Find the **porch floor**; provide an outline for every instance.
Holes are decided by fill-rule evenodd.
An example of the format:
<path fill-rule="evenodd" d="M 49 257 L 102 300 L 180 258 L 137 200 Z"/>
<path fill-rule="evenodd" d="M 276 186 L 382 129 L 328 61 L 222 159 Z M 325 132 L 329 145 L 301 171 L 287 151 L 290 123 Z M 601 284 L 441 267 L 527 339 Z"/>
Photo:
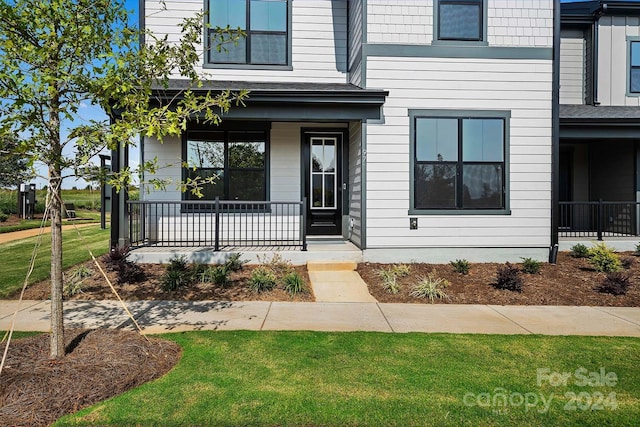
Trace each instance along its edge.
<path fill-rule="evenodd" d="M 174 256 L 184 256 L 191 262 L 211 264 L 223 263 L 231 253 L 237 252 L 242 253 L 244 259 L 248 260 L 250 264 L 258 264 L 260 259 L 269 258 L 277 252 L 282 258 L 287 259 L 295 265 L 304 265 L 309 261 L 349 261 L 362 262 L 362 251 L 350 241 L 344 239 L 340 236 L 321 236 L 319 237 L 309 237 L 307 241 L 307 251 L 303 251 L 298 247 L 274 246 L 244 247 L 226 246 L 217 252 L 211 247 L 172 247 L 148 246 L 134 249 L 130 252 L 129 259 L 139 263 L 166 263 Z"/>

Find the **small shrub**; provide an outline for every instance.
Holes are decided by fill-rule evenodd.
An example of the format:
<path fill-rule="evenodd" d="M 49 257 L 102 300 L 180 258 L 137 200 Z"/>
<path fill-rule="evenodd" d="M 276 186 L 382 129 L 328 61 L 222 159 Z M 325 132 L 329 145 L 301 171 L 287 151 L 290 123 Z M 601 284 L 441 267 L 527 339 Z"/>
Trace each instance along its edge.
<path fill-rule="evenodd" d="M 587 258 L 589 254 L 589 249 L 583 244 L 578 243 L 574 245 L 570 248 L 571 252 L 571 256 L 575 258 Z"/>
<path fill-rule="evenodd" d="M 192 263 L 190 267 L 191 272 L 194 277 L 194 281 L 202 278 L 202 276 L 210 267 L 209 265 L 201 263 Z"/>
<path fill-rule="evenodd" d="M 227 270 L 236 272 L 242 270 L 244 264 L 245 264 L 249 261 L 241 259 L 241 254 L 239 253 L 233 253 L 229 255 L 229 257 L 225 263 Z"/>
<path fill-rule="evenodd" d="M 625 295 L 630 285 L 630 279 L 628 275 L 622 272 L 612 272 L 607 274 L 602 284 L 597 288 L 599 292 L 607 293 L 618 296 L 619 295 Z"/>
<path fill-rule="evenodd" d="M 4 212 L 0 212 L 0 222 L 6 222 L 8 220 L 9 216 L 10 215 L 5 214 Z"/>
<path fill-rule="evenodd" d="M 634 264 L 635 263 L 635 259 L 631 257 L 625 257 L 621 258 L 621 264 L 622 268 L 627 270 L 631 268 Z"/>
<path fill-rule="evenodd" d="M 522 267 L 522 271 L 527 274 L 537 274 L 539 273 L 542 266 L 542 262 L 527 257 L 527 258 L 522 257 L 521 259 L 523 260 Z"/>
<path fill-rule="evenodd" d="M 451 284 L 445 279 L 436 277 L 434 271 L 426 276 L 423 276 L 417 284 L 413 285 L 410 295 L 419 298 L 428 298 L 433 303 L 437 299 L 448 298 L 448 296 L 443 290 Z"/>
<path fill-rule="evenodd" d="M 92 276 L 95 272 L 93 270 L 85 266 L 81 265 L 71 272 L 68 279 L 64 281 L 63 292 L 64 297 L 70 297 L 82 292 L 82 286 L 85 279 Z"/>
<path fill-rule="evenodd" d="M 388 269 L 380 268 L 377 273 L 382 281 L 382 288 L 387 292 L 391 294 L 397 294 L 400 290 L 399 286 L 397 282 L 397 278 L 396 274 L 392 268 Z"/>
<path fill-rule="evenodd" d="M 523 280 L 521 276 L 518 268 L 508 262 L 503 266 L 497 268 L 497 280 L 495 286 L 499 289 L 503 289 L 513 291 L 521 292 L 523 284 Z"/>
<path fill-rule="evenodd" d="M 635 250 L 634 254 L 637 256 L 640 256 L 640 243 L 639 243 L 635 245 Z"/>
<path fill-rule="evenodd" d="M 274 253 L 269 260 L 268 254 L 261 258 L 258 254 L 258 262 L 263 265 L 266 269 L 270 270 L 277 276 L 281 277 L 290 272 L 293 271 L 293 266 L 289 260 L 284 258 L 278 253 Z"/>
<path fill-rule="evenodd" d="M 288 292 L 292 297 L 299 293 L 306 292 L 306 285 L 304 280 L 297 271 L 292 271 L 284 276 L 283 280 L 284 284 L 284 290 Z"/>
<path fill-rule="evenodd" d="M 190 285 L 193 281 L 194 277 L 193 273 L 188 265 L 185 256 L 175 257 L 171 258 L 164 274 L 161 279 L 161 286 L 164 291 L 174 291 L 182 287 Z"/>
<path fill-rule="evenodd" d="M 123 259 L 116 264 L 114 268 L 117 272 L 117 279 L 119 284 L 126 283 L 133 284 L 142 282 L 142 281 L 146 280 L 146 275 L 145 271 L 141 267 L 141 266 L 133 262 Z"/>
<path fill-rule="evenodd" d="M 455 261 L 451 261 L 450 264 L 455 272 L 460 274 L 467 275 L 469 271 L 470 265 L 470 263 L 465 259 L 456 259 Z"/>
<path fill-rule="evenodd" d="M 597 271 L 607 273 L 619 271 L 622 268 L 619 256 L 615 252 L 614 250 L 608 247 L 603 243 L 599 243 L 588 250 L 589 262 Z"/>
<path fill-rule="evenodd" d="M 227 286 L 229 283 L 229 272 L 228 268 L 225 263 L 225 265 L 217 266 L 211 269 L 210 273 L 211 275 L 210 277 L 214 284 L 223 287 Z"/>
<path fill-rule="evenodd" d="M 108 255 L 109 260 L 110 262 L 122 260 L 120 259 L 126 259 L 129 253 L 130 249 L 127 245 L 126 247 L 115 247 L 111 249 Z"/>
<path fill-rule="evenodd" d="M 401 278 L 409 276 L 411 269 L 409 265 L 405 264 L 395 264 L 391 266 L 391 270 L 393 273 L 397 278 Z"/>
<path fill-rule="evenodd" d="M 249 281 L 249 286 L 252 291 L 260 293 L 261 292 L 268 291 L 274 288 L 276 284 L 276 276 L 273 271 L 262 266 L 260 266 L 253 270 L 251 277 Z"/>

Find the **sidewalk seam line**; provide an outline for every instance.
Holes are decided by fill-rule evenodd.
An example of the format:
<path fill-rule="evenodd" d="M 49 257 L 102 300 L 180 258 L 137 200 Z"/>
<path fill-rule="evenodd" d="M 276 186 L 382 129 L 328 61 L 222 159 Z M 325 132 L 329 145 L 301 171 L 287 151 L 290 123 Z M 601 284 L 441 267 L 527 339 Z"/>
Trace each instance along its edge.
<path fill-rule="evenodd" d="M 609 312 L 606 311 L 599 307 L 593 306 L 595 307 L 591 307 L 600 312 L 611 316 L 629 323 L 636 326 L 640 326 L 640 323 L 638 323 L 632 320 L 621 317 L 613 313 Z M 609 307 L 612 308 L 616 308 L 614 307 Z"/>
<path fill-rule="evenodd" d="M 271 308 L 273 304 L 272 300 L 269 304 L 267 312 L 265 315 L 265 316 L 259 330 L 262 331 L 266 322 L 267 319 L 270 313 Z"/>
<path fill-rule="evenodd" d="M 535 333 L 531 331 L 511 318 L 500 312 L 491 306 L 489 305 L 484 305 L 506 319 L 523 329 L 530 334 L 534 334 Z"/>
<path fill-rule="evenodd" d="M 387 317 L 381 308 L 379 302 L 377 302 L 375 303 L 379 310 L 385 321 L 389 327 L 392 333 L 394 333 L 396 332 L 390 323 Z"/>

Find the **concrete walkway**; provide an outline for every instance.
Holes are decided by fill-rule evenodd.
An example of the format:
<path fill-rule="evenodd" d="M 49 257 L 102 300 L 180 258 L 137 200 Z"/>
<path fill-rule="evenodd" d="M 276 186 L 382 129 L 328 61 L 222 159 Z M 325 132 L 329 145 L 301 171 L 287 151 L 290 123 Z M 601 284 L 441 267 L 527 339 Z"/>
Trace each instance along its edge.
<path fill-rule="evenodd" d="M 623 336 L 640 337 L 640 308 L 630 307 L 518 306 L 427 304 L 352 303 L 240 302 L 214 302 L 139 301 L 126 303 L 145 333 L 154 333 L 199 330 L 282 330 L 345 331 L 414 332 L 506 334 L 586 335 L 597 336 Z M 131 322 L 118 302 L 114 301 L 65 301 L 65 322 L 67 328 L 132 327 Z M 49 331 L 49 301 L 23 301 L 15 325 L 15 331 Z M 7 330 L 18 305 L 17 301 L 0 300 L 0 330 Z"/>
<path fill-rule="evenodd" d="M 366 284 L 355 270 L 357 267 L 357 263 L 353 261 L 308 261 L 307 268 L 311 287 L 313 290 L 316 302 L 378 302 L 369 292 Z"/>

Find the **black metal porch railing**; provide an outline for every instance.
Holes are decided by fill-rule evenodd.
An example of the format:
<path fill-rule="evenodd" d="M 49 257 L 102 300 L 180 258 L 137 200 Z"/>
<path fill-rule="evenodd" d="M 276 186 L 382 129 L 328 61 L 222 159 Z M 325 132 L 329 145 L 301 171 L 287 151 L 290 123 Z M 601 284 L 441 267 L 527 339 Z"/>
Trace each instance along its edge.
<path fill-rule="evenodd" d="M 612 202 L 600 200 L 589 202 L 559 202 L 560 219 L 559 224 L 559 237 L 596 237 L 599 241 L 606 237 L 629 237 L 638 236 L 639 208 L 640 202 Z"/>
<path fill-rule="evenodd" d="M 229 201 L 216 199 L 215 201 L 128 201 L 129 225 L 129 239 L 132 247 L 150 246 L 169 247 L 210 247 L 216 251 L 230 247 L 301 247 L 302 251 L 307 251 L 306 232 L 306 199 L 298 202 L 252 201 Z"/>

